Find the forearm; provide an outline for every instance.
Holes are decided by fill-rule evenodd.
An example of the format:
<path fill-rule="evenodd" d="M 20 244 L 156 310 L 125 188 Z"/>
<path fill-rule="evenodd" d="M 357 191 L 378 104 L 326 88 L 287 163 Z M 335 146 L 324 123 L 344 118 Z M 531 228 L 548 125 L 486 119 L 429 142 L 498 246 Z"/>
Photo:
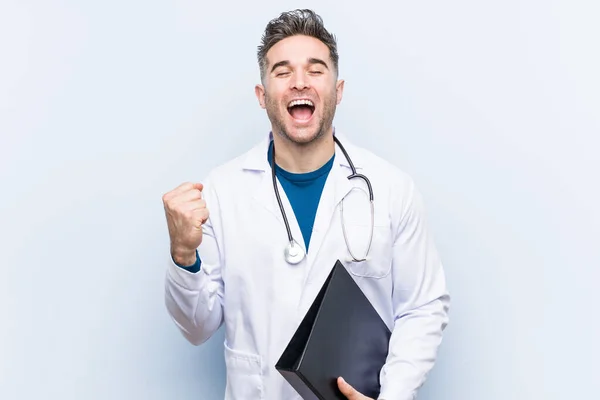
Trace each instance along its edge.
<path fill-rule="evenodd" d="M 212 336 L 220 326 L 223 320 L 221 287 L 218 276 L 213 273 L 210 265 L 204 264 L 197 273 L 190 272 L 178 266 L 171 259 L 165 282 L 165 301 L 168 312 L 182 333 L 190 343 L 197 345 L 202 344 Z"/>
<path fill-rule="evenodd" d="M 381 390 L 380 399 L 391 400 L 411 400 L 415 398 L 418 390 L 423 384 L 428 374 L 434 365 L 442 338 L 442 333 L 448 322 L 449 295 L 445 294 L 432 301 L 419 307 L 412 309 L 397 317 L 391 337 L 388 359 L 381 372 Z"/>
<path fill-rule="evenodd" d="M 393 250 L 393 292 L 394 324 L 387 361 L 381 373 L 381 399 L 390 400 L 411 400 L 415 398 L 418 390 L 423 384 L 428 374 L 434 365 L 444 330 L 449 321 L 448 314 L 450 303 L 450 298 L 446 284 L 444 270 L 440 257 L 435 247 L 433 238 L 427 227 L 423 199 L 411 180 L 404 191 L 408 194 L 408 200 L 402 200 L 402 196 L 397 192 L 395 203 L 403 205 L 402 217 L 395 224 L 396 237 Z"/>

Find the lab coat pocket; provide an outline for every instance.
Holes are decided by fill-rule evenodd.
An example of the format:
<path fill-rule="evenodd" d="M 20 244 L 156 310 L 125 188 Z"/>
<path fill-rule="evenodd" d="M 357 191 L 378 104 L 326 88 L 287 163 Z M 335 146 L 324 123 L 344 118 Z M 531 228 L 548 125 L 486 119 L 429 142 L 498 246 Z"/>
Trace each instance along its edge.
<path fill-rule="evenodd" d="M 227 382 L 225 399 L 230 400 L 263 399 L 263 393 L 262 370 L 261 358 L 258 354 L 253 354 L 233 349 L 226 342 L 224 344 Z"/>
<path fill-rule="evenodd" d="M 368 278 L 384 278 L 391 272 L 392 260 L 392 240 L 389 227 L 384 225 L 375 225 L 373 229 L 371 244 L 369 249 L 370 226 L 362 224 L 348 224 L 345 229 L 345 237 L 344 241 L 346 246 L 344 263 L 348 271 L 354 276 Z M 360 259 L 365 257 L 368 248 L 368 253 L 365 261 L 354 261 L 353 257 Z"/>

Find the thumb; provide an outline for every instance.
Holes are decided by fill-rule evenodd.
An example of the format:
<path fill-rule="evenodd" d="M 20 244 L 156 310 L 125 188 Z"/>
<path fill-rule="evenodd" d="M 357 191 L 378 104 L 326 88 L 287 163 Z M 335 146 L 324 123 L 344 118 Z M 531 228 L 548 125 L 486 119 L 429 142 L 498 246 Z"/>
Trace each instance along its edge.
<path fill-rule="evenodd" d="M 341 377 L 339 377 L 338 380 L 338 386 L 343 395 L 349 400 L 359 400 L 364 399 L 364 397 Z"/>
<path fill-rule="evenodd" d="M 201 191 L 203 190 L 203 184 L 201 183 L 193 183 L 193 188 L 198 190 Z"/>

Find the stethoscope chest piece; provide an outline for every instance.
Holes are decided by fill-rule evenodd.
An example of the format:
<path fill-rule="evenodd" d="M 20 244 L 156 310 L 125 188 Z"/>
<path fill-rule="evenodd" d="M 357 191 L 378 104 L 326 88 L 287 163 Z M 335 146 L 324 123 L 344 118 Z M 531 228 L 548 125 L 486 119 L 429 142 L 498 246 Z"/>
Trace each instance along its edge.
<path fill-rule="evenodd" d="M 300 245 L 294 240 L 293 240 L 288 243 L 285 249 L 285 253 L 284 255 L 287 262 L 291 264 L 298 264 L 303 260 L 305 255 L 304 251 Z"/>

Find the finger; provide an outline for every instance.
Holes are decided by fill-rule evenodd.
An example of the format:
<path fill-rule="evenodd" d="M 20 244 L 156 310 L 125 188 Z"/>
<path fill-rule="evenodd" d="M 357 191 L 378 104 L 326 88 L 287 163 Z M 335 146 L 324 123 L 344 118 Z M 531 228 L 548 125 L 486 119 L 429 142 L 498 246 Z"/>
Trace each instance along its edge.
<path fill-rule="evenodd" d="M 193 190 L 195 189 L 201 191 L 203 190 L 203 185 L 202 183 L 190 182 L 185 182 L 173 189 L 172 192 L 175 195 Z"/>
<path fill-rule="evenodd" d="M 195 210 L 194 213 L 195 218 L 199 223 L 199 225 L 194 226 L 198 229 L 201 229 L 202 225 L 204 225 L 208 219 L 209 217 L 209 213 L 208 209 L 202 209 L 200 210 Z"/>
<path fill-rule="evenodd" d="M 171 202 L 175 199 L 182 194 L 190 191 L 193 190 L 193 184 L 191 183 L 184 183 L 166 193 L 162 196 L 163 203 L 167 204 L 165 203 Z"/>
<path fill-rule="evenodd" d="M 178 207 L 182 205 L 186 205 L 188 203 L 196 202 L 200 200 L 205 201 L 202 199 L 202 195 L 200 191 L 194 189 L 190 189 L 192 190 L 176 194 L 171 193 L 167 195 L 165 195 L 163 200 L 164 204 L 169 206 L 169 208 L 173 208 Z"/>
<path fill-rule="evenodd" d="M 356 390 L 341 377 L 339 377 L 338 380 L 338 386 L 343 395 L 347 397 L 348 400 L 360 400 L 364 398 L 360 393 Z"/>
<path fill-rule="evenodd" d="M 191 191 L 184 192 L 179 194 L 174 198 L 171 200 L 172 204 L 179 204 L 199 201 L 200 200 L 205 201 L 202 198 L 201 192 L 197 190 L 189 190 Z"/>
<path fill-rule="evenodd" d="M 178 200 L 177 203 L 173 202 L 171 208 L 182 214 L 189 213 L 194 211 L 207 209 L 207 205 L 205 199 L 195 199 L 191 200 L 184 201 Z"/>

